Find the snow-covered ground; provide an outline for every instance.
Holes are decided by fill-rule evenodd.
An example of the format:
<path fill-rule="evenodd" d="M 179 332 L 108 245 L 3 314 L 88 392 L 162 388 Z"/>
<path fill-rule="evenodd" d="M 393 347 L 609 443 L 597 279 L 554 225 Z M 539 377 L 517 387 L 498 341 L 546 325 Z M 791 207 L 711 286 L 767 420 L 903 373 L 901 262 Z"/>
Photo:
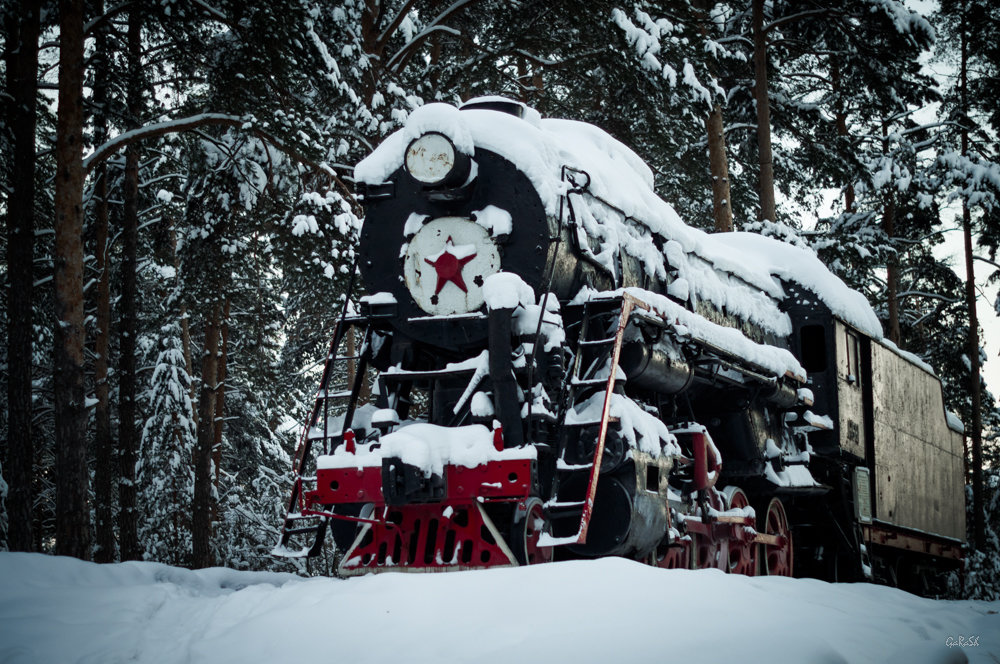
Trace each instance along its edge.
<path fill-rule="evenodd" d="M 0 553 L 0 664 L 26 663 L 207 662 L 268 662 L 388 662 L 607 663 L 715 662 L 728 663 L 987 662 L 1000 662 L 1000 603 L 933 601 L 884 587 L 777 578 L 745 578 L 712 571 L 659 570 L 621 559 L 561 563 L 525 568 L 443 574 L 388 574 L 350 579 L 305 579 L 286 574 L 236 572 L 219 568 L 195 572 L 151 563 L 100 565 L 43 555 Z"/>

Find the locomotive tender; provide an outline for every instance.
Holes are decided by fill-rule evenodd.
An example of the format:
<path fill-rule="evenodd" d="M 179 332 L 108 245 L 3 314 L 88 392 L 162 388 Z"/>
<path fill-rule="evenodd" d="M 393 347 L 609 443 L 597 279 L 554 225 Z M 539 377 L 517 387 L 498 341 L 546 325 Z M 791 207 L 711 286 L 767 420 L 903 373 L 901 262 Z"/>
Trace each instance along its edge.
<path fill-rule="evenodd" d="M 880 323 L 863 296 L 849 289 L 808 251 L 750 233 L 708 234 L 685 225 L 671 207 L 653 193 L 653 174 L 638 156 L 595 126 L 545 118 L 524 104 L 489 96 L 455 106 L 425 105 L 355 169 L 365 209 L 358 263 L 367 294 L 355 316 L 344 305 L 315 404 L 296 454 L 294 486 L 277 555 L 316 556 L 329 532 L 341 553 L 339 573 L 347 575 L 388 570 L 431 571 L 517 565 L 579 557 L 626 556 L 664 567 L 718 568 L 745 574 L 811 575 L 832 580 L 878 579 L 905 585 L 923 579 L 923 571 L 957 566 L 964 537 L 963 447 L 960 422 L 944 412 L 940 382 L 923 363 L 882 339 Z"/>

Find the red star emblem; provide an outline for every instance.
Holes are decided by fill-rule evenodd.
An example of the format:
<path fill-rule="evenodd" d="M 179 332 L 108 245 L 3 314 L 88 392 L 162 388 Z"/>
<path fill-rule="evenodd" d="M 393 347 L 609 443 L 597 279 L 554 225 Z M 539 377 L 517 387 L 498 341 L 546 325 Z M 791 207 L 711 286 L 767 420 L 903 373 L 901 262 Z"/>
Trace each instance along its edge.
<path fill-rule="evenodd" d="M 454 247 L 453 239 L 449 236 L 444 249 L 434 261 L 424 258 L 425 262 L 435 268 L 437 275 L 437 281 L 435 295 L 439 294 L 442 289 L 448 282 L 452 282 L 464 292 L 468 292 L 461 273 L 465 265 L 478 255 L 474 253 L 460 258 L 448 250 Z"/>

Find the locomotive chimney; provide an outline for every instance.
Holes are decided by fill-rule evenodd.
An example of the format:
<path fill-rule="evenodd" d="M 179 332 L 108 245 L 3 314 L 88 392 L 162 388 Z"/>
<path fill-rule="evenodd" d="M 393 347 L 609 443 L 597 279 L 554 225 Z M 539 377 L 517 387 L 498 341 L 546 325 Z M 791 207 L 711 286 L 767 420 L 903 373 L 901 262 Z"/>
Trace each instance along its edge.
<path fill-rule="evenodd" d="M 526 106 L 521 102 L 504 97 L 498 96 L 487 96 L 485 97 L 476 97 L 465 102 L 460 106 L 460 110 L 488 110 L 502 112 L 523 119 L 525 116 Z"/>

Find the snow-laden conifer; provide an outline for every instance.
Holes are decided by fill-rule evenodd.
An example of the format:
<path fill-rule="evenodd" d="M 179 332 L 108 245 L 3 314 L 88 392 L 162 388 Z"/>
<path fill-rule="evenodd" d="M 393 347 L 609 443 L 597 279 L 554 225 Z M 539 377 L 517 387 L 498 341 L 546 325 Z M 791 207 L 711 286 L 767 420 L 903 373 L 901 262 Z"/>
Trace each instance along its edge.
<path fill-rule="evenodd" d="M 186 370 L 179 322 L 174 320 L 161 327 L 159 342 L 149 382 L 141 397 L 149 413 L 142 430 L 137 476 L 140 498 L 139 539 L 144 551 L 144 558 L 175 565 L 190 565 L 191 536 L 190 522 L 193 475 L 191 461 L 195 439 L 194 411 L 190 396 L 191 379 Z"/>

